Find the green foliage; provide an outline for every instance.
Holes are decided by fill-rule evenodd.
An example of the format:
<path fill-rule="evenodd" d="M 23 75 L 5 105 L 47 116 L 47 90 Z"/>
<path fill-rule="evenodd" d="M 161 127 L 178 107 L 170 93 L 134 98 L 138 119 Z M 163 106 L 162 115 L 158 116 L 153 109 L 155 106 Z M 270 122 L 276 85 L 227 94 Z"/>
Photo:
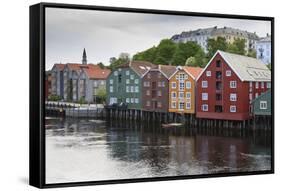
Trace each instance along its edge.
<path fill-rule="evenodd" d="M 106 99 L 106 89 L 104 87 L 100 87 L 99 89 L 98 87 L 97 93 L 97 97 L 100 102 L 100 103 L 104 103 Z"/>
<path fill-rule="evenodd" d="M 168 39 L 165 39 L 161 41 L 157 48 L 156 57 L 154 60 L 155 65 L 156 64 L 159 64 L 168 65 L 172 63 L 172 59 L 174 54 L 175 54 L 177 46 L 176 45 L 174 42 Z"/>
<path fill-rule="evenodd" d="M 80 98 L 78 102 L 80 104 L 86 104 L 86 101 L 84 96 Z"/>
<path fill-rule="evenodd" d="M 251 57 L 256 58 L 256 50 L 254 49 L 250 49 L 248 52 L 247 56 Z"/>
<path fill-rule="evenodd" d="M 57 95 L 50 95 L 48 99 L 50 101 L 57 101 L 61 100 L 61 97 Z"/>
<path fill-rule="evenodd" d="M 154 46 L 142 52 L 140 52 L 136 54 L 133 56 L 133 60 L 137 60 L 144 61 L 154 62 L 155 56 L 156 58 L 157 48 Z"/>
<path fill-rule="evenodd" d="M 233 43 L 229 44 L 228 45 L 227 50 L 225 51 L 232 53 L 243 55 L 245 55 L 246 51 L 245 50 L 245 41 L 246 43 L 245 39 L 242 39 L 239 38 L 235 39 Z"/>
<path fill-rule="evenodd" d="M 186 66 L 196 66 L 196 61 L 195 57 L 192 56 L 188 58 L 185 63 Z"/>
<path fill-rule="evenodd" d="M 271 63 L 270 63 L 266 65 L 270 71 L 271 69 Z"/>
<path fill-rule="evenodd" d="M 211 59 L 212 57 L 216 52 L 218 50 L 226 51 L 228 46 L 225 38 L 221 37 L 217 37 L 217 39 L 212 39 L 214 38 L 208 39 L 207 44 L 207 49 L 208 53 L 207 55 L 208 59 Z"/>
<path fill-rule="evenodd" d="M 97 65 L 102 69 L 106 68 L 105 67 L 105 65 L 101 62 L 100 61 Z"/>
<path fill-rule="evenodd" d="M 130 59 L 130 57 L 128 53 L 121 53 L 118 58 L 114 57 L 111 57 L 110 60 L 110 64 L 108 68 L 112 70 L 116 69 L 117 68 L 121 65 L 129 63 Z"/>

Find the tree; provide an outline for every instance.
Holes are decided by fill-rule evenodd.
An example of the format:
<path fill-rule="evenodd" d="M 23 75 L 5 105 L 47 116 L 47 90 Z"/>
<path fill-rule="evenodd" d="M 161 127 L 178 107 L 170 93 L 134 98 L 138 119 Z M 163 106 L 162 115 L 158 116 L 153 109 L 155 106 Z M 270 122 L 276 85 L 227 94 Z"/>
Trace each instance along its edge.
<path fill-rule="evenodd" d="M 138 60 L 143 61 L 154 62 L 154 60 L 156 56 L 157 51 L 157 47 L 154 46 L 142 52 L 139 52 L 133 56 L 133 60 Z"/>
<path fill-rule="evenodd" d="M 121 65 L 126 64 L 130 62 L 130 55 L 127 53 L 120 53 L 119 57 L 118 58 L 114 57 L 111 57 L 109 63 L 110 61 L 110 64 L 108 68 L 112 70 L 113 70 L 120 66 Z"/>
<path fill-rule="evenodd" d="M 165 39 L 161 41 L 157 48 L 157 52 L 155 56 L 154 63 L 156 64 L 160 64 L 167 65 L 171 64 L 172 60 L 172 58 L 176 50 L 176 44 L 172 41 L 168 39 Z"/>
<path fill-rule="evenodd" d="M 256 50 L 254 49 L 249 49 L 247 56 L 251 57 L 256 58 Z"/>
<path fill-rule="evenodd" d="M 186 66 L 196 66 L 196 61 L 195 57 L 192 56 L 188 58 L 187 59 L 185 63 Z"/>
<path fill-rule="evenodd" d="M 106 89 L 103 87 L 101 87 L 97 89 L 97 96 L 98 102 L 103 103 L 106 101 Z"/>
<path fill-rule="evenodd" d="M 245 41 L 246 43 L 245 39 L 242 39 L 238 38 L 236 39 L 231 43 L 229 43 L 226 51 L 228 51 L 228 52 L 237 54 L 244 55 L 246 54 L 245 47 Z"/>
<path fill-rule="evenodd" d="M 97 65 L 102 69 L 106 68 L 105 67 L 105 65 L 101 62 L 100 61 Z"/>
<path fill-rule="evenodd" d="M 216 52 L 218 50 L 226 51 L 228 46 L 225 38 L 221 37 L 217 37 L 216 39 L 210 38 L 212 39 L 208 39 L 207 44 L 207 49 L 208 53 L 207 55 L 208 59 L 211 59 L 212 57 Z"/>

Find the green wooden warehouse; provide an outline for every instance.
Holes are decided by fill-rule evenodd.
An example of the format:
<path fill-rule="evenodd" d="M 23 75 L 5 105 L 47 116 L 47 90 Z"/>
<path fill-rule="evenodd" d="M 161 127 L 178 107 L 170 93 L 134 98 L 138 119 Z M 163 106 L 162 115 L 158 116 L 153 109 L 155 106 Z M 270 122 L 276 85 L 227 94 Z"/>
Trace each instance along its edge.
<path fill-rule="evenodd" d="M 142 85 L 141 78 L 146 72 L 154 66 L 151 62 L 137 61 L 133 61 L 129 63 L 122 65 L 116 69 L 111 72 L 107 79 L 106 84 L 107 100 L 106 98 L 107 105 L 119 104 L 117 105 L 126 104 L 129 109 L 142 109 L 142 93 L 141 89 Z"/>
<path fill-rule="evenodd" d="M 271 89 L 270 89 L 263 93 L 252 101 L 253 115 L 256 116 L 267 116 L 271 115 Z"/>

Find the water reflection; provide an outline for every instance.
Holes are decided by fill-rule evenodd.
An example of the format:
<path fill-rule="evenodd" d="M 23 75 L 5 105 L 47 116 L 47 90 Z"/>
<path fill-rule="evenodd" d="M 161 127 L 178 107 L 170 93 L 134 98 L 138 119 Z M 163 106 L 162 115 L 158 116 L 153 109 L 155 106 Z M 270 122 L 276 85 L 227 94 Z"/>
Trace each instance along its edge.
<path fill-rule="evenodd" d="M 98 120 L 76 119 L 46 118 L 46 178 L 47 183 L 117 179 L 167 176 L 233 172 L 265 170 L 270 170 L 271 166 L 270 137 L 270 133 L 257 133 L 253 134 L 247 133 L 241 137 L 240 134 L 221 132 L 216 130 L 210 131 L 195 129 L 182 129 L 182 128 L 170 130 L 160 128 L 160 124 L 144 124 L 133 122 L 117 122 L 113 121 L 107 122 Z"/>

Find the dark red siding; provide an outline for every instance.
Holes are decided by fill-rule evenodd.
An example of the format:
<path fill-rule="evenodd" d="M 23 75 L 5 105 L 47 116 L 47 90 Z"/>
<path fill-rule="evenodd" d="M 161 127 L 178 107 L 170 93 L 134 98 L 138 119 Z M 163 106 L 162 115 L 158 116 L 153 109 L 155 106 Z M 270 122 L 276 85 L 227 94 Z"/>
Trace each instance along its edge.
<path fill-rule="evenodd" d="M 245 120 L 250 118 L 250 97 L 249 99 L 250 87 L 249 89 L 250 82 L 242 82 L 240 79 L 218 53 L 211 62 L 207 68 L 197 81 L 196 100 L 196 116 L 199 118 L 220 119 L 231 120 Z M 266 90 L 266 83 L 264 83 L 264 89 L 261 88 L 261 83 L 259 83 L 259 87 L 257 90 L 255 87 L 255 82 L 252 83 L 252 96 L 254 100 L 256 91 L 259 95 Z M 237 97 L 237 101 L 230 101 L 230 93 L 236 93 Z M 237 87 L 235 88 L 230 88 L 230 81 L 236 81 Z M 208 81 L 208 88 L 202 88 L 202 81 Z M 202 93 L 208 93 L 208 100 L 202 100 Z M 202 111 L 202 105 L 207 103 L 208 107 L 208 111 Z M 230 112 L 230 105 L 236 106 L 236 112 Z M 221 78 L 219 79 L 216 78 L 216 72 L 221 72 Z M 207 78 L 206 73 L 207 71 L 211 71 L 211 76 Z M 227 70 L 231 71 L 231 76 L 226 76 L 226 72 Z M 218 86 L 221 82 L 221 90 L 217 90 L 216 83 Z M 217 101 L 216 96 L 221 95 L 221 101 Z M 219 59 L 221 62 L 220 67 L 217 67 L 217 62 Z M 218 112 L 221 108 L 222 112 Z M 217 112 L 215 110 L 217 106 Z"/>
<path fill-rule="evenodd" d="M 168 92 L 169 94 L 169 90 L 168 86 L 169 86 L 168 80 L 161 72 L 157 71 L 151 70 L 143 77 L 142 82 L 142 108 L 145 110 L 149 111 L 168 112 L 168 106 L 169 102 L 168 101 L 169 97 Z M 158 81 L 159 82 L 164 83 L 163 86 L 159 87 Z M 144 84 L 149 81 L 149 87 L 146 87 Z M 161 95 L 158 95 L 158 91 L 161 91 Z M 149 91 L 149 94 L 147 94 L 147 91 Z M 147 103 L 149 102 L 150 104 Z"/>

